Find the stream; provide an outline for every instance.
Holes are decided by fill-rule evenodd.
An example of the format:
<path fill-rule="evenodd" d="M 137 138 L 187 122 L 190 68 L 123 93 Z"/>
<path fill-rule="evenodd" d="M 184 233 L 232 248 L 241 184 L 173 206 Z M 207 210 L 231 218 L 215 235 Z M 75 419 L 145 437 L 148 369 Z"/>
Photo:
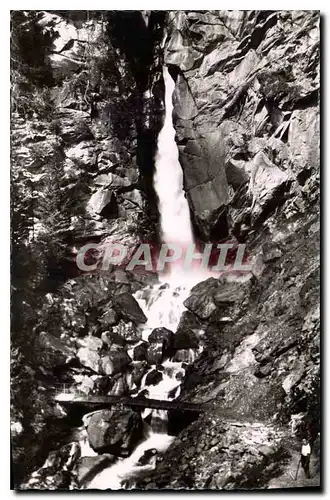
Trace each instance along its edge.
<path fill-rule="evenodd" d="M 159 208 L 161 223 L 161 235 L 163 243 L 175 243 L 185 246 L 194 243 L 189 208 L 183 188 L 183 173 L 178 158 L 178 152 L 172 118 L 173 105 L 172 100 L 175 84 L 166 67 L 164 67 L 163 74 L 165 85 L 165 117 L 163 127 L 159 134 L 156 158 L 156 170 L 153 182 L 159 199 Z M 163 327 L 176 332 L 184 307 L 183 302 L 187 298 L 192 287 L 209 276 L 207 271 L 195 271 L 190 273 L 177 266 L 159 277 L 161 283 L 147 287 L 135 293 L 135 298 L 148 319 L 142 330 L 142 341 L 146 341 L 154 328 Z M 137 465 L 146 450 L 156 449 L 158 454 L 164 452 L 175 438 L 167 434 L 167 410 L 152 410 L 147 408 L 141 413 L 144 421 L 144 439 L 128 458 L 119 458 L 116 463 L 105 469 L 95 476 L 86 487 L 90 489 L 120 489 L 124 487 L 134 487 L 134 477 L 142 472 L 155 468 L 156 456 L 146 465 Z M 176 362 L 171 358 L 163 362 L 163 378 L 158 384 L 145 386 L 147 374 L 142 378 L 141 391 L 148 389 L 148 397 L 155 399 L 171 400 L 179 396 L 181 388 L 180 384 L 185 372 L 181 362 Z M 203 348 L 188 349 L 187 362 L 192 364 Z M 83 454 L 88 457 L 90 450 L 85 439 L 82 445 Z M 144 420 L 151 414 L 150 425 Z M 157 365 L 152 365 L 149 371 L 155 369 Z"/>

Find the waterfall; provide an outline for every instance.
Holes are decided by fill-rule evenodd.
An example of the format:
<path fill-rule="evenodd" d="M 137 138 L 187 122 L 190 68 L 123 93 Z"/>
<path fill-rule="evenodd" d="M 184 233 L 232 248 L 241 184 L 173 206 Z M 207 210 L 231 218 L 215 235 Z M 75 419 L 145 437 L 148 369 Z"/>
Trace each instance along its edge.
<path fill-rule="evenodd" d="M 172 120 L 173 106 L 172 98 L 175 86 L 166 65 L 163 70 L 163 75 L 165 86 L 165 117 L 163 127 L 158 136 L 156 160 L 156 170 L 154 178 L 154 184 L 155 190 L 158 196 L 162 238 L 163 242 L 170 243 L 190 244 L 194 242 L 190 218 L 189 206 L 183 188 L 183 174 L 181 166 L 178 159 L 178 149 L 175 140 L 175 131 Z"/>
<path fill-rule="evenodd" d="M 173 105 L 172 100 L 175 84 L 169 73 L 168 69 L 164 66 L 163 73 L 165 85 L 165 117 L 163 127 L 159 134 L 155 162 L 154 186 L 158 196 L 161 228 L 161 238 L 164 243 L 176 243 L 185 248 L 194 242 L 188 203 L 183 188 L 183 173 L 178 158 L 178 152 L 172 119 Z M 142 337 L 146 342 L 152 330 L 158 327 L 166 327 L 175 333 L 182 313 L 184 309 L 183 302 L 188 296 L 192 285 L 208 277 L 195 272 L 188 273 L 177 267 L 168 273 L 163 273 L 160 277 L 160 285 L 149 286 L 135 293 L 135 297 L 148 318 L 148 322 L 143 327 Z M 154 469 L 156 459 L 142 467 L 137 463 L 146 450 L 155 449 L 159 453 L 166 451 L 175 437 L 167 435 L 167 411 L 161 410 L 151 410 L 147 408 L 142 412 L 142 418 L 151 422 L 146 427 L 145 437 L 129 457 L 119 460 L 113 465 L 99 473 L 89 484 L 87 488 L 108 489 L 132 488 L 136 476 L 143 471 Z M 143 377 L 140 390 L 147 390 L 151 399 L 172 400 L 180 394 L 180 381 L 184 372 L 181 362 L 175 362 L 169 358 L 162 362 L 163 369 L 161 381 L 155 385 L 146 385 L 147 373 Z M 188 358 L 192 361 L 194 353 L 189 351 Z M 149 371 L 157 369 L 156 365 L 152 365 Z"/>

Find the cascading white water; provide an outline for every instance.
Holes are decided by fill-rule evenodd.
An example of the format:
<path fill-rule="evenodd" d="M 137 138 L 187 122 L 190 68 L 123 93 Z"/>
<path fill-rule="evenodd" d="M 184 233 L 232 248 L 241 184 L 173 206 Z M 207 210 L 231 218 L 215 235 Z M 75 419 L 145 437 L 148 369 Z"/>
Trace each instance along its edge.
<path fill-rule="evenodd" d="M 166 243 L 171 243 L 190 244 L 194 242 L 191 224 L 189 208 L 183 189 L 183 173 L 178 158 L 178 149 L 175 140 L 175 131 L 172 120 L 173 106 L 172 98 L 175 86 L 175 84 L 166 66 L 163 70 L 163 75 L 165 86 L 165 118 L 162 130 L 160 132 L 158 138 L 156 160 L 156 170 L 154 178 L 154 186 L 159 199 L 159 207 L 162 236 L 162 240 Z"/>
<path fill-rule="evenodd" d="M 163 74 L 165 85 L 165 118 L 162 130 L 159 134 L 155 162 L 156 170 L 154 178 L 154 186 L 158 196 L 161 227 L 161 235 L 163 243 L 176 243 L 185 248 L 194 242 L 189 209 L 183 188 L 183 174 L 178 158 L 178 150 L 175 141 L 175 132 L 172 121 L 172 113 L 173 109 L 172 98 L 175 85 L 166 67 L 164 67 Z M 161 284 L 154 286 L 149 286 L 135 294 L 136 298 L 148 319 L 142 333 L 143 340 L 147 341 L 152 329 L 159 327 L 165 327 L 175 332 L 184 309 L 183 302 L 187 297 L 193 285 L 207 277 L 203 272 L 189 274 L 176 267 L 173 272 L 169 271 L 159 277 Z M 167 412 L 162 410 L 155 410 L 145 409 L 141 418 L 145 418 L 151 414 L 151 423 L 146 433 L 145 438 L 128 458 L 118 460 L 115 464 L 99 473 L 90 483 L 88 488 L 103 489 L 121 489 L 126 480 L 134 481 L 135 475 L 142 471 L 152 469 L 154 465 L 139 466 L 138 461 L 145 451 L 151 448 L 155 448 L 160 452 L 164 452 L 175 438 L 167 435 Z M 143 378 L 141 385 L 141 390 L 147 389 L 150 398 L 155 399 L 169 400 L 180 395 L 180 382 L 177 376 L 184 373 L 181 362 L 167 360 L 162 363 L 164 369 L 162 379 L 158 384 L 145 386 L 146 374 Z M 191 349 L 188 354 L 191 362 L 200 351 Z M 154 364 L 149 371 L 156 369 Z"/>

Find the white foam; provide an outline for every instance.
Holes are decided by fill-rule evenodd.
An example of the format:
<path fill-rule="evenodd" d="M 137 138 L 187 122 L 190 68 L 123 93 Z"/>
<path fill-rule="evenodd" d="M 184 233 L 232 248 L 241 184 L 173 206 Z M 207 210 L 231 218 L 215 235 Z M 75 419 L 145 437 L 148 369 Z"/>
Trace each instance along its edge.
<path fill-rule="evenodd" d="M 173 105 L 172 98 L 175 86 L 174 82 L 170 75 L 166 66 L 163 67 L 163 75 L 165 86 L 165 118 L 162 130 L 159 134 L 158 138 L 156 160 L 156 171 L 154 179 L 154 184 L 159 200 L 159 208 L 161 220 L 162 237 L 164 242 L 178 243 L 189 243 L 193 242 L 193 238 L 189 208 L 183 188 L 183 174 L 181 166 L 178 159 L 178 149 L 175 140 L 175 131 L 172 120 Z"/>
<path fill-rule="evenodd" d="M 137 474 L 143 471 L 154 469 L 154 461 L 150 464 L 143 466 L 138 466 L 137 463 L 146 450 L 154 448 L 161 452 L 165 451 L 175 438 L 162 433 L 154 433 L 150 432 L 145 439 L 134 451 L 128 458 L 119 458 L 115 464 L 99 473 L 88 485 L 88 489 L 99 489 L 104 490 L 109 488 L 115 490 L 122 489 L 122 482 L 133 477 Z"/>

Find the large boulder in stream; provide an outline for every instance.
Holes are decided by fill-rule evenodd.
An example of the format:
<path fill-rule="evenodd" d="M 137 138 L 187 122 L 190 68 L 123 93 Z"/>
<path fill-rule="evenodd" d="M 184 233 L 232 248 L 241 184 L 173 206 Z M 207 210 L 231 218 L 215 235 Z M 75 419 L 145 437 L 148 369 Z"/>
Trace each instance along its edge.
<path fill-rule="evenodd" d="M 161 364 L 161 363 L 163 359 L 163 344 L 161 343 L 157 343 L 149 345 L 147 353 L 147 361 L 150 365 L 154 365 Z"/>
<path fill-rule="evenodd" d="M 174 335 L 172 331 L 164 327 L 160 327 L 153 330 L 149 336 L 148 341 L 150 344 L 147 354 L 147 360 L 149 364 L 161 364 L 163 359 L 170 356 L 173 342 L 173 337 Z"/>
<path fill-rule="evenodd" d="M 156 385 L 162 380 L 163 376 L 161 372 L 157 370 L 153 369 L 147 374 L 145 382 L 145 385 Z"/>
<path fill-rule="evenodd" d="M 195 332 L 191 330 L 187 327 L 181 326 L 177 331 L 173 338 L 173 349 L 177 350 L 190 349 L 194 349 L 198 347 L 199 343 L 199 339 Z"/>
<path fill-rule="evenodd" d="M 110 453 L 116 456 L 123 457 L 129 456 L 134 448 L 143 436 L 143 423 L 140 414 L 128 408 L 117 407 L 111 410 L 101 410 L 93 413 L 88 423 L 87 432 L 90 445 L 95 452 L 102 453 Z"/>
<path fill-rule="evenodd" d="M 116 296 L 113 302 L 113 307 L 117 312 L 124 320 L 131 321 L 136 325 L 147 322 L 147 318 L 143 312 L 135 298 L 129 293 L 123 293 L 117 296 Z"/>
<path fill-rule="evenodd" d="M 163 346 L 163 351 L 164 353 L 170 349 L 172 344 L 173 335 L 174 335 L 172 331 L 164 327 L 158 327 L 160 328 L 155 328 L 151 333 L 148 338 L 148 342 L 152 344 L 155 343 L 161 343 Z"/>
<path fill-rule="evenodd" d="M 149 344 L 146 342 L 142 342 L 142 343 L 138 345 L 134 348 L 133 355 L 133 360 L 136 361 L 143 361 L 147 360 L 147 355 Z"/>
<path fill-rule="evenodd" d="M 118 373 L 123 372 L 127 366 L 131 363 L 131 359 L 125 350 L 121 348 L 115 349 L 117 350 L 112 350 L 100 358 L 100 362 L 99 369 L 101 374 L 108 375 L 112 375 Z"/>
<path fill-rule="evenodd" d="M 158 451 L 156 448 L 153 448 L 146 450 L 142 456 L 140 458 L 137 464 L 139 466 L 144 466 L 150 463 L 155 456 L 157 455 Z"/>

